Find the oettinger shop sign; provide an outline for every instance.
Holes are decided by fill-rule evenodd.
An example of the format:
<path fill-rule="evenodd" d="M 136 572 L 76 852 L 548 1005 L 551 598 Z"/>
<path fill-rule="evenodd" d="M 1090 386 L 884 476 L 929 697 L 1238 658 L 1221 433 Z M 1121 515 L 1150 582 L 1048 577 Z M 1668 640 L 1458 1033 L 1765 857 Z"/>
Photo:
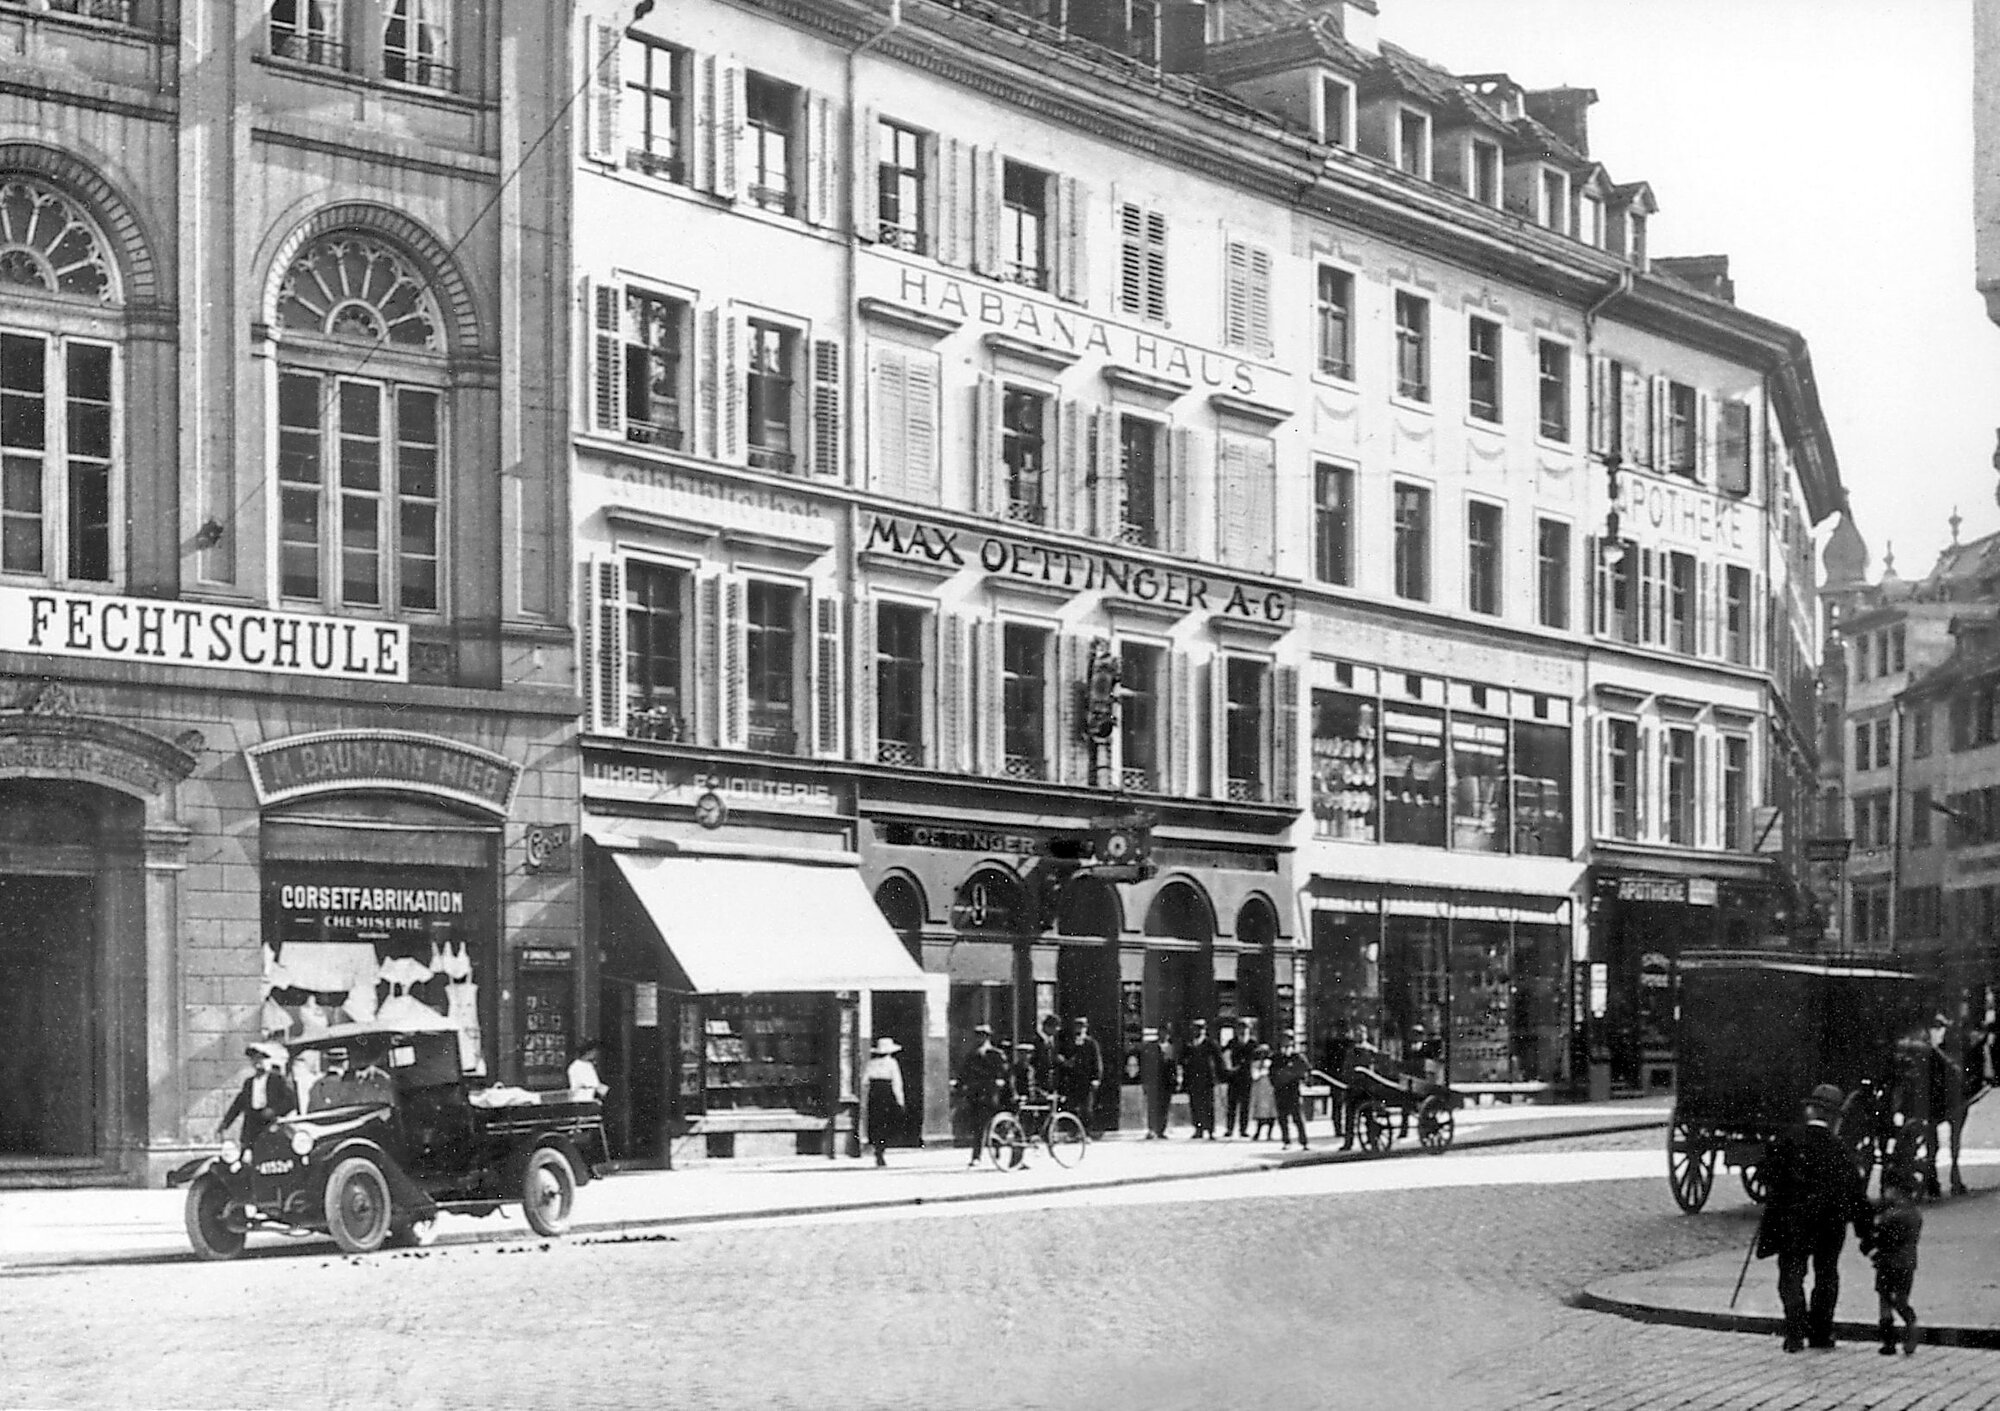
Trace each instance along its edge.
<path fill-rule="evenodd" d="M 297 674 L 379 682 L 405 682 L 408 677 L 408 633 L 402 624 L 318 616 L 248 607 L 0 587 L 0 650 L 190 667 Z"/>

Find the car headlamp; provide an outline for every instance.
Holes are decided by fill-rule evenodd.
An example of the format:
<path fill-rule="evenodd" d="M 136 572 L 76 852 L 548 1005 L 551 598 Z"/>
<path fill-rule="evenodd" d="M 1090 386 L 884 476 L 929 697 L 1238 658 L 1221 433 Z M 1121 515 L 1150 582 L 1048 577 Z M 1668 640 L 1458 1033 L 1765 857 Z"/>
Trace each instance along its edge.
<path fill-rule="evenodd" d="M 313 1138 L 307 1131 L 294 1129 L 291 1134 L 290 1139 L 291 1150 L 297 1155 L 301 1157 L 308 1155 L 313 1146 Z"/>
<path fill-rule="evenodd" d="M 242 1156 L 242 1149 L 234 1139 L 223 1139 L 220 1155 L 223 1163 L 232 1167 L 238 1164 Z"/>

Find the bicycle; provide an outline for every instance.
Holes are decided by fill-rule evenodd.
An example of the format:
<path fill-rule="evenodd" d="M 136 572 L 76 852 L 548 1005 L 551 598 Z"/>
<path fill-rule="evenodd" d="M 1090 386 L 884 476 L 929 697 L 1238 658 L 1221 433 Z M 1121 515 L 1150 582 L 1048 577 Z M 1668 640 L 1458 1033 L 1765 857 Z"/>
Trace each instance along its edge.
<path fill-rule="evenodd" d="M 1028 1143 L 1039 1140 L 1057 1165 L 1067 1169 L 1081 1162 L 1091 1141 L 1080 1117 L 1064 1108 L 1059 1097 L 1037 1095 L 1018 1101 L 1012 1109 L 1000 1111 L 990 1119 L 981 1139 L 982 1148 L 997 1169 L 1008 1170 L 1025 1166 Z"/>

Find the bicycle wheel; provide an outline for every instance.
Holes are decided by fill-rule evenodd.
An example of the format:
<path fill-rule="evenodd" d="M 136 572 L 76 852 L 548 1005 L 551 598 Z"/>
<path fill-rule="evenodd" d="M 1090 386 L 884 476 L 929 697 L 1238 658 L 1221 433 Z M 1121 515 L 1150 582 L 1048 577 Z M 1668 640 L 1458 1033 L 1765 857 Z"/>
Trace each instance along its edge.
<path fill-rule="evenodd" d="M 1051 1157 L 1058 1165 L 1067 1168 L 1077 1165 L 1088 1151 L 1089 1139 L 1081 1120 L 1075 1114 L 1064 1111 L 1052 1114 L 1044 1136 Z"/>
<path fill-rule="evenodd" d="M 1017 1169 L 1024 1162 L 1027 1139 L 1025 1131 L 1018 1117 L 1010 1112 L 999 1112 L 991 1118 L 981 1139 L 984 1152 L 997 1170 Z"/>

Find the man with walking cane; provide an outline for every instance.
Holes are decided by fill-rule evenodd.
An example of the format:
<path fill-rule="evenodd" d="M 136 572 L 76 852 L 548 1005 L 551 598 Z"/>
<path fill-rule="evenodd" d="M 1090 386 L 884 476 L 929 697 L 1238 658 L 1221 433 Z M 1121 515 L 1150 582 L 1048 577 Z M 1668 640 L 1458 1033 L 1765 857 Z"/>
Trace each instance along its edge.
<path fill-rule="evenodd" d="M 1778 1291 L 1784 1310 L 1784 1350 L 1789 1354 L 1805 1347 L 1832 1348 L 1839 1287 L 1838 1262 L 1849 1223 L 1865 1242 L 1872 1230 L 1873 1212 L 1852 1156 L 1829 1126 L 1841 1108 L 1844 1095 L 1836 1085 L 1815 1086 L 1805 1104 L 1804 1123 L 1774 1140 L 1763 1164 L 1770 1188 L 1753 1252 L 1759 1257 L 1778 1256 Z M 1809 1304 L 1804 1286 L 1808 1262 L 1812 1267 L 1814 1285 Z"/>

